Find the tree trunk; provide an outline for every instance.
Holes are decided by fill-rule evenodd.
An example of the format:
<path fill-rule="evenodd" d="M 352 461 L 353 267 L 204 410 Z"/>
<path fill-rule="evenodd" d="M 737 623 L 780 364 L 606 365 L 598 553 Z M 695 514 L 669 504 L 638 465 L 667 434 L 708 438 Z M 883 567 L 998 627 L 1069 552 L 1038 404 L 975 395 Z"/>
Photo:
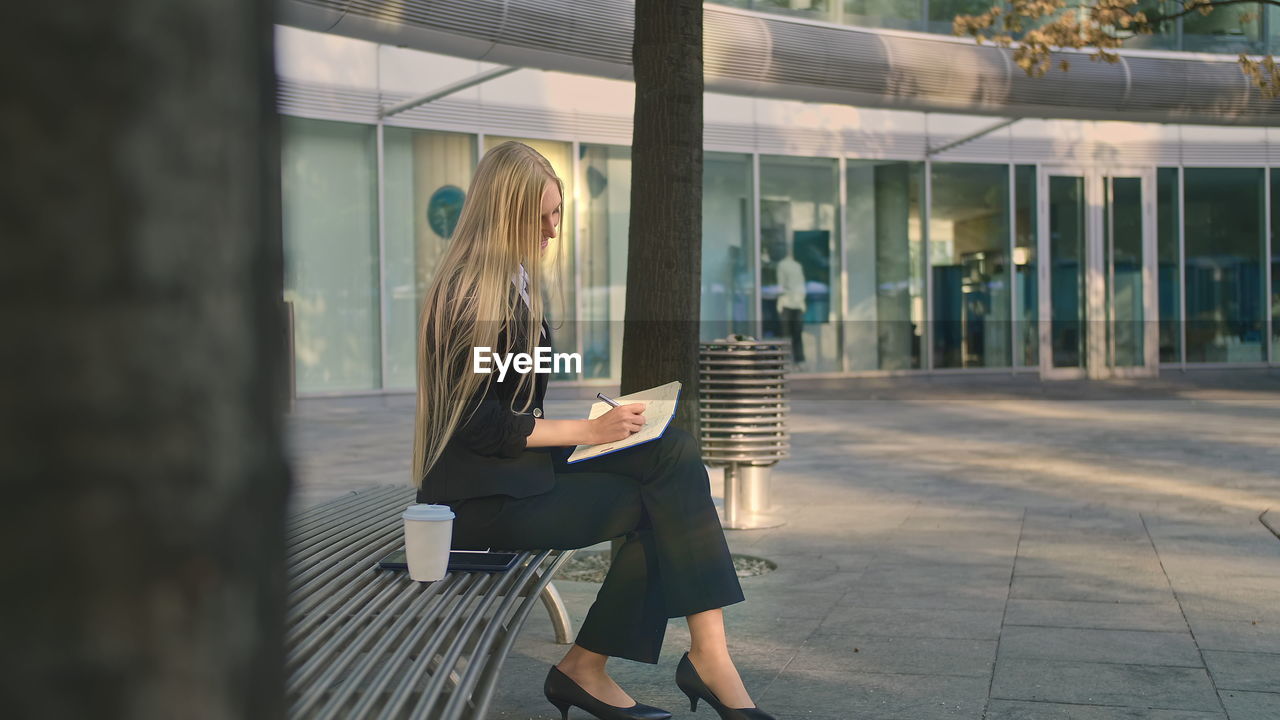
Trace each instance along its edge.
<path fill-rule="evenodd" d="M 624 394 L 679 379 L 684 384 L 675 423 L 698 436 L 698 358 L 700 298 L 703 114 L 702 3 L 697 0 L 636 0 L 633 60 L 636 94 L 633 126 L 631 203 L 621 390 Z"/>
<path fill-rule="evenodd" d="M 274 111 L 272 3 L 249 0 L 134 0 L 124 3 L 25 3 L 11 9 L 1 57 L 0 138 L 5 157 L 0 203 L 0 235 L 6 242 L 0 266 L 0 476 L 7 482 L 0 552 L 7 579 L 0 600 L 0 710 L 6 717 L 56 719 L 280 718 L 282 714 L 283 521 L 289 477 L 282 449 L 283 327 L 277 124 Z"/>

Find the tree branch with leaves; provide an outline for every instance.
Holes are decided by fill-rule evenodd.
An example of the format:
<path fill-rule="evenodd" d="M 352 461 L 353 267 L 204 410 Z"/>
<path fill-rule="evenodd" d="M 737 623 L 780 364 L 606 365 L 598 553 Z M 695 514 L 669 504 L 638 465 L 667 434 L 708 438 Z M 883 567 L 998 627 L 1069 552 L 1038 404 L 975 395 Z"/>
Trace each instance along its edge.
<path fill-rule="evenodd" d="M 1194 14 L 1209 15 L 1217 9 L 1232 5 L 1280 6 L 1280 0 L 1186 0 L 1167 3 L 1169 10 L 1152 9 L 1148 0 L 1083 0 L 1082 4 L 1068 5 L 1067 0 L 1009 0 L 977 15 L 959 15 L 954 19 L 953 32 L 957 35 L 974 37 L 978 43 L 990 42 L 1000 47 L 1013 48 L 1014 62 L 1032 77 L 1043 76 L 1053 65 L 1051 54 L 1054 49 L 1095 50 L 1089 59 L 1115 63 L 1119 58 L 1117 51 L 1128 40 L 1137 36 L 1156 34 L 1182 17 Z M 1238 56 L 1241 68 L 1266 97 L 1280 97 L 1280 76 L 1275 58 L 1270 55 L 1258 57 L 1243 52 Z M 1245 13 L 1238 17 L 1242 25 L 1258 18 L 1256 14 Z M 1069 61 L 1061 58 L 1057 64 L 1064 71 L 1069 68 Z"/>

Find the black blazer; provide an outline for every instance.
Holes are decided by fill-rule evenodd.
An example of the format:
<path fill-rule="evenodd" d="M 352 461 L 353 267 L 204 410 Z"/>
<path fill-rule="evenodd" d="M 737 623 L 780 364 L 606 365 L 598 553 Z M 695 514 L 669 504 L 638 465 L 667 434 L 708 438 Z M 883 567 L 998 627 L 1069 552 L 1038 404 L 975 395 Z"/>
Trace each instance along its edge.
<path fill-rule="evenodd" d="M 426 475 L 417 494 L 419 503 L 440 503 L 488 495 L 532 496 L 552 490 L 555 480 L 551 447 L 526 448 L 527 436 L 532 432 L 536 417 L 541 417 L 549 375 L 536 373 L 534 401 L 527 414 L 514 411 L 516 390 L 522 376 L 509 368 L 503 381 L 499 382 L 496 370 L 482 383 L 464 411 L 463 422 L 451 437 L 439 459 Z M 501 334 L 495 352 L 510 353 L 523 346 L 523 326 L 526 308 L 523 302 L 516 300 L 516 341 L 508 343 Z M 551 340 L 550 330 L 544 319 L 542 326 L 545 335 L 537 345 L 550 348 Z"/>

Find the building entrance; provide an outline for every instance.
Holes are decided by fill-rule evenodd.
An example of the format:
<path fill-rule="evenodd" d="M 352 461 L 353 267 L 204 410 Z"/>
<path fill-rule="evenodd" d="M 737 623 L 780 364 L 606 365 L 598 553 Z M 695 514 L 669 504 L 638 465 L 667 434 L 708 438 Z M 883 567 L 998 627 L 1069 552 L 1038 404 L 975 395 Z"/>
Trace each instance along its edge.
<path fill-rule="evenodd" d="M 1155 375 L 1158 370 L 1158 323 L 1156 297 L 1154 172 L 1150 169 L 1088 169 L 1042 166 L 1038 172 L 1039 226 L 1038 238 L 1039 288 L 1040 369 L 1042 378 L 1053 379 Z"/>

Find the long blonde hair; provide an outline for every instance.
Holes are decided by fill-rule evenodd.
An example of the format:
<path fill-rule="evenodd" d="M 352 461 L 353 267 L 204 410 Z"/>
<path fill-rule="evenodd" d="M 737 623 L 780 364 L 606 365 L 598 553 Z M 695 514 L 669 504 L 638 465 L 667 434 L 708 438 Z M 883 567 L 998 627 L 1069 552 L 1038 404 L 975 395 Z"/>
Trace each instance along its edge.
<path fill-rule="evenodd" d="M 500 334 L 510 340 L 520 335 L 525 345 L 515 351 L 533 354 L 540 337 L 542 317 L 541 209 L 545 182 L 554 180 L 563 198 L 563 184 L 546 158 L 523 142 L 507 141 L 489 150 L 478 164 L 448 248 L 425 297 L 419 324 L 418 351 L 418 384 L 413 456 L 413 480 L 418 488 L 454 433 L 463 422 L 469 399 L 490 376 L 470 371 L 472 347 L 489 347 L 495 352 L 507 351 L 497 346 Z M 515 326 L 512 277 L 521 265 L 527 270 L 529 311 L 523 329 Z M 519 374 L 515 397 L 523 399 L 522 412 L 527 410 L 534 397 L 534 374 Z"/>

